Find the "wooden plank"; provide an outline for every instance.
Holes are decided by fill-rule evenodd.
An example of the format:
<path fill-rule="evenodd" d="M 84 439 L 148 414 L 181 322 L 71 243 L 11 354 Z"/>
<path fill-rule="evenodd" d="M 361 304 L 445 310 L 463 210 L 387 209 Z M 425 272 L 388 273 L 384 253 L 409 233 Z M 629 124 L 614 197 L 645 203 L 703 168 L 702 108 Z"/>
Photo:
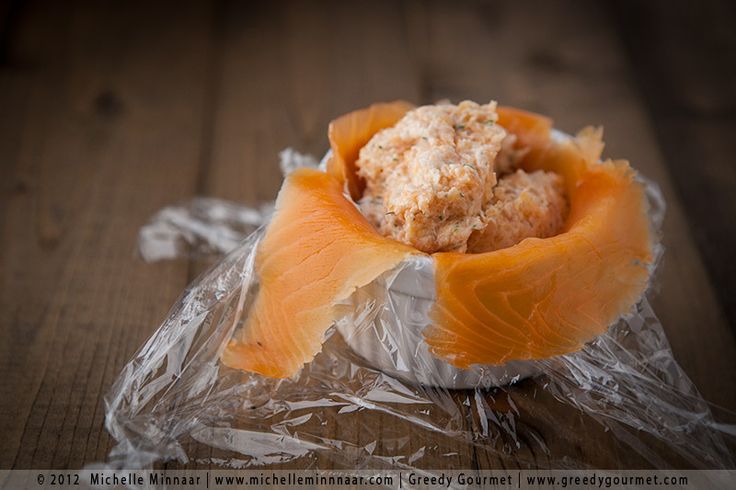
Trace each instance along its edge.
<path fill-rule="evenodd" d="M 731 258 L 731 251 L 736 249 L 736 233 L 731 225 L 736 208 L 733 192 L 736 187 L 736 168 L 733 164 L 733 156 L 736 152 L 736 141 L 732 136 L 736 130 L 736 72 L 733 68 L 736 64 L 736 8 L 733 2 L 711 1 L 698 2 L 611 2 L 611 8 L 642 91 L 644 103 L 654 118 L 653 128 L 661 145 L 664 157 L 675 184 L 674 188 L 681 197 L 692 235 L 700 250 L 719 299 L 730 322 L 732 332 L 736 327 L 736 263 Z"/>
<path fill-rule="evenodd" d="M 423 53 L 426 93 L 428 99 L 479 100 L 497 99 L 504 103 L 551 115 L 560 129 L 573 132 L 587 124 L 605 125 L 609 156 L 628 156 L 638 169 L 661 185 L 670 206 L 663 232 L 667 256 L 656 280 L 661 291 L 654 299 L 654 304 L 672 343 L 676 357 L 708 399 L 729 407 L 736 407 L 735 382 L 732 361 L 736 348 L 695 248 L 667 170 L 658 151 L 653 132 L 630 78 L 630 71 L 609 20 L 596 4 L 559 1 L 555 2 L 525 2 L 445 4 L 439 1 L 416 5 L 414 18 L 424 18 L 425 30 L 413 44 Z M 541 424 L 537 429 L 554 456 L 575 447 L 581 459 L 603 467 L 647 465 L 605 442 L 614 442 L 599 430 L 591 430 L 591 424 L 557 408 L 557 423 Z M 479 454 L 479 462 L 484 468 L 524 463 L 505 461 L 496 454 Z M 515 397 L 529 397 L 530 385 L 509 389 Z M 529 405 L 532 415 L 552 408 L 548 402 Z M 585 433 L 587 442 L 580 440 L 575 434 Z M 518 458 L 529 458 L 522 450 Z"/>
<path fill-rule="evenodd" d="M 0 417 L 2 428 L 0 467 L 73 468 L 105 459 L 111 442 L 103 427 L 102 398 L 122 366 L 148 337 L 186 283 L 186 263 L 143 264 L 134 254 L 137 230 L 157 208 L 190 195 L 196 187 L 205 87 L 209 11 L 202 4 L 149 5 L 145 2 L 110 5 L 91 2 L 71 5 L 52 2 L 30 5 L 13 46 L 30 82 L 28 105 L 19 111 L 20 141 L 17 153 L 4 167 L 10 186 L 3 185 L 1 324 L 3 372 Z"/>

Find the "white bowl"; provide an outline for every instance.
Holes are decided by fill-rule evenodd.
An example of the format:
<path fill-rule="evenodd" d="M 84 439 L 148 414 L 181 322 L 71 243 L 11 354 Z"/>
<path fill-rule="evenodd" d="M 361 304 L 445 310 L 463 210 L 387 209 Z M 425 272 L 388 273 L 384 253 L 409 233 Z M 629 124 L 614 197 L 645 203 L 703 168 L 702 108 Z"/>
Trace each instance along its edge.
<path fill-rule="evenodd" d="M 512 361 L 502 365 L 475 365 L 468 369 L 457 368 L 431 354 L 422 334 L 424 329 L 430 325 L 429 312 L 435 299 L 434 262 L 429 256 L 418 256 L 407 259 L 391 272 L 385 274 L 369 285 L 356 291 L 346 304 L 352 313 L 338 321 L 337 328 L 351 349 L 365 359 L 370 366 L 409 383 L 453 389 L 484 388 L 506 385 L 539 373 L 539 365 L 533 361 Z"/>

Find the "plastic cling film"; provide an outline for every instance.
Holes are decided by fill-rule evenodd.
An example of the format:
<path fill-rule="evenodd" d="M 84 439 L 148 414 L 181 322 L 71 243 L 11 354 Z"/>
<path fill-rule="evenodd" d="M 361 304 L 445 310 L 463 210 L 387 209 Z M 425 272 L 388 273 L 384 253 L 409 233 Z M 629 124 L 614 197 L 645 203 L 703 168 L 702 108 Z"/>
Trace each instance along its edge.
<path fill-rule="evenodd" d="M 264 203 L 256 207 L 249 207 L 228 201 L 211 198 L 196 198 L 190 201 L 166 207 L 157 212 L 139 232 L 138 251 L 141 257 L 148 262 L 185 257 L 193 258 L 203 256 L 225 254 L 237 247 L 243 240 L 259 226 L 267 223 L 273 211 L 273 202 Z M 279 153 L 279 167 L 284 175 L 299 167 L 316 167 L 320 164 L 313 156 L 300 153 L 289 147 Z"/>
<path fill-rule="evenodd" d="M 209 198 L 197 198 L 188 202 L 166 207 L 155 214 L 148 224 L 140 229 L 138 249 L 141 256 L 147 262 L 185 257 L 194 257 L 223 254 L 232 250 L 250 233 L 267 221 L 273 210 L 273 203 L 267 203 L 257 208 L 245 207 L 231 202 Z"/>
<path fill-rule="evenodd" d="M 608 468 L 612 463 L 596 446 L 609 445 L 619 464 L 635 467 L 731 468 L 734 463 L 727 444 L 733 442 L 734 427 L 715 422 L 710 409 L 675 360 L 661 325 L 645 297 L 633 312 L 576 353 L 545 360 L 459 370 L 430 355 L 421 339 L 432 297 L 431 260 L 412 258 L 358 291 L 338 306 L 343 314 L 331 330 L 320 354 L 290 379 L 272 379 L 227 368 L 218 361 L 226 343 L 243 322 L 259 282 L 254 270 L 255 251 L 264 231 L 262 226 L 246 237 L 185 291 L 160 327 L 123 370 L 106 399 L 106 426 L 118 443 L 110 454 L 109 466 L 121 468 L 146 467 L 163 460 L 193 461 L 230 467 L 318 467 L 430 469 L 439 466 L 460 466 L 468 461 L 486 461 L 486 466 L 537 468 Z M 231 235 L 222 234 L 212 241 L 193 241 L 220 252 L 245 235 L 244 228 L 230 227 Z M 660 223 L 664 204 L 657 186 L 647 185 L 652 222 Z M 228 227 L 199 208 L 191 222 Z M 184 211 L 179 222 L 181 231 L 192 229 Z M 142 249 L 150 237 L 140 234 Z"/>

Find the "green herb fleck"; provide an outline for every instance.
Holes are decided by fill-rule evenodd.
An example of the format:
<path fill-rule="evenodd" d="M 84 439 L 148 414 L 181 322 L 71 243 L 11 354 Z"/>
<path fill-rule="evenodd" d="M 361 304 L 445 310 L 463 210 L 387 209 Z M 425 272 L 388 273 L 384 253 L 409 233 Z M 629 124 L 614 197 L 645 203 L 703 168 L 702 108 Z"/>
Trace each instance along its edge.
<path fill-rule="evenodd" d="M 495 123 L 495 121 L 493 120 L 489 120 L 485 121 L 485 124 L 489 126 L 493 126 Z"/>
<path fill-rule="evenodd" d="M 457 124 L 459 125 L 455 125 L 454 128 L 456 131 L 465 129 L 466 126 L 462 124 Z"/>

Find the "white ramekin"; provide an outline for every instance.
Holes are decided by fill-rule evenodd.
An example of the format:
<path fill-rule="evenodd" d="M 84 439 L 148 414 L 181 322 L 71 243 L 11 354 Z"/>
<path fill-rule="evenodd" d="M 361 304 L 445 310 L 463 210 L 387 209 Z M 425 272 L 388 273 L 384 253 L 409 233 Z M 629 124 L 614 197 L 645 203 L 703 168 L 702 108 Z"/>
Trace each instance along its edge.
<path fill-rule="evenodd" d="M 337 329 L 351 349 L 367 361 L 370 366 L 409 383 L 440 387 L 450 389 L 485 388 L 506 385 L 538 373 L 540 367 L 533 361 L 512 361 L 502 365 L 475 365 L 468 369 L 457 368 L 431 354 L 422 334 L 424 329 L 430 325 L 429 311 L 435 299 L 434 263 L 430 256 L 417 256 L 407 259 L 391 272 L 385 274 L 369 285 L 356 291 L 346 303 L 352 313 L 338 321 Z"/>

